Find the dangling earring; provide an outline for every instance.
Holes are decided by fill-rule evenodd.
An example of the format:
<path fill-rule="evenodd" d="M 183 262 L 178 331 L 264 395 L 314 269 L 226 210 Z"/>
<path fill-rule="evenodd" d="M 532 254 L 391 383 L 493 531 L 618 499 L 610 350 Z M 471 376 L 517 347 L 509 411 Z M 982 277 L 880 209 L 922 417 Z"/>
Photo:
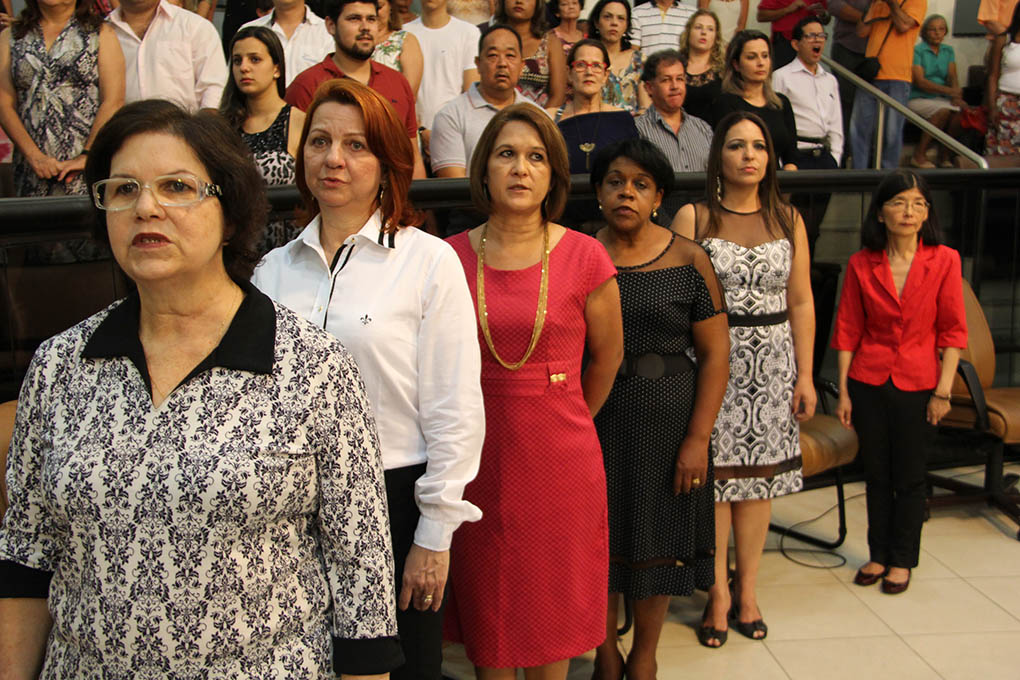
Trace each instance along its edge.
<path fill-rule="evenodd" d="M 721 203 L 722 197 L 722 185 L 721 178 L 717 177 L 716 185 L 716 196 Z"/>
<path fill-rule="evenodd" d="M 653 219 L 657 219 L 658 215 L 658 213 L 657 208 L 655 209 L 653 209 L 652 216 Z"/>

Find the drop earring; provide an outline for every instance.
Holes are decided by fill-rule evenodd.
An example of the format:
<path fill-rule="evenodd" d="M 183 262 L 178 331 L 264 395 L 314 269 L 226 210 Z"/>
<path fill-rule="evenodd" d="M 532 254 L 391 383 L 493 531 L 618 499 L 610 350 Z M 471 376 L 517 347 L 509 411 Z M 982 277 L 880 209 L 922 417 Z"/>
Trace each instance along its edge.
<path fill-rule="evenodd" d="M 716 184 L 716 194 L 717 198 L 721 203 L 722 197 L 722 185 L 721 178 L 717 177 Z"/>

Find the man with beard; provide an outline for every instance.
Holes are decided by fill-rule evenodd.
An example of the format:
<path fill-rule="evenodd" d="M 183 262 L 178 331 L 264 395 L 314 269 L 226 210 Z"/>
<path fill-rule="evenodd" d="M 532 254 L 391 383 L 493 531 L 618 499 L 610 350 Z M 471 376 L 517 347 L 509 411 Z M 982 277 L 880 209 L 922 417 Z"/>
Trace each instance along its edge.
<path fill-rule="evenodd" d="M 414 178 L 425 178 L 425 173 L 417 140 L 417 121 L 414 96 L 406 78 L 397 71 L 372 60 L 378 23 L 378 8 L 375 0 L 328 0 L 325 6 L 325 23 L 327 32 L 333 36 L 336 50 L 319 63 L 300 73 L 287 88 L 285 100 L 294 106 L 304 111 L 311 102 L 319 85 L 325 81 L 337 78 L 348 77 L 361 82 L 379 93 L 391 103 L 398 117 L 405 125 L 415 153 Z"/>

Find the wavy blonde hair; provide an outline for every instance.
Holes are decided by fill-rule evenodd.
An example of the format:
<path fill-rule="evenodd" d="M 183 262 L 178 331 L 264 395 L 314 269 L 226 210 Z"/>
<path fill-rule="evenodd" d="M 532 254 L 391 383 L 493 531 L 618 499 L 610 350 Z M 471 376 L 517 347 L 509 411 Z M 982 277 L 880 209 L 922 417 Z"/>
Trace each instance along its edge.
<path fill-rule="evenodd" d="M 679 50 L 685 61 L 689 61 L 690 51 L 690 35 L 694 21 L 700 17 L 705 16 L 711 17 L 715 24 L 716 30 L 716 39 L 710 50 L 710 62 L 713 71 L 720 73 L 725 69 L 725 63 L 723 47 L 724 41 L 721 35 L 721 24 L 717 15 L 709 9 L 698 9 L 689 19 L 679 39 Z"/>

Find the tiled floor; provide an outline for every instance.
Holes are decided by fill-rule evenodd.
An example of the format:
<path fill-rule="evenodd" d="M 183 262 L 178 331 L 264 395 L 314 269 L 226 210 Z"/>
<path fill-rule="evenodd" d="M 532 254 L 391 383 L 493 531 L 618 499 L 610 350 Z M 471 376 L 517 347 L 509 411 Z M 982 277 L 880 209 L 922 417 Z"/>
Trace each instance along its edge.
<path fill-rule="evenodd" d="M 921 560 L 908 591 L 898 596 L 883 595 L 877 586 L 862 589 L 851 582 L 855 571 L 866 559 L 866 518 L 862 483 L 846 485 L 849 533 L 846 542 L 832 554 L 791 550 L 802 545 L 788 538 L 784 543 L 790 556 L 811 566 L 797 564 L 778 552 L 779 536 L 770 534 L 759 577 L 759 603 L 770 629 L 767 641 L 753 642 L 733 632 L 724 648 L 712 651 L 698 645 L 693 629 L 705 604 L 704 593 L 672 601 L 658 653 L 660 679 L 849 680 L 1020 680 L 1020 541 L 1016 540 L 1017 526 L 1002 513 L 977 505 L 934 510 L 923 531 Z M 805 492 L 774 503 L 774 518 L 783 524 L 815 517 L 836 503 L 833 488 Z M 452 678 L 471 678 L 474 674 L 459 645 L 446 648 L 444 671 Z M 593 651 L 571 661 L 569 680 L 586 680 L 591 676 Z M 835 535 L 836 519 L 834 511 L 809 526 L 810 533 Z M 981 481 L 980 467 L 957 470 L 973 481 Z M 1012 464 L 1007 471 L 1020 472 L 1020 464 Z M 621 645 L 626 652 L 630 637 L 625 637 Z"/>

